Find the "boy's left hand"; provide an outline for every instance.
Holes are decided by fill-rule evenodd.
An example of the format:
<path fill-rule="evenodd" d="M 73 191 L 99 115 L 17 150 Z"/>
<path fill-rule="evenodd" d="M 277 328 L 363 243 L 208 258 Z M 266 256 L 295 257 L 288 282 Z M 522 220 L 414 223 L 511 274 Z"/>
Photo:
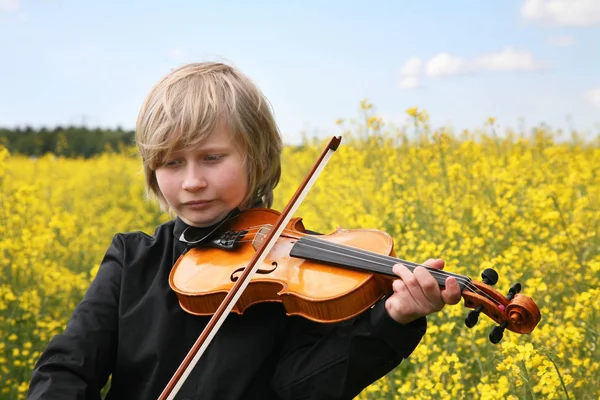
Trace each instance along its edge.
<path fill-rule="evenodd" d="M 385 301 L 386 309 L 391 318 L 400 323 L 405 324 L 432 313 L 440 311 L 446 304 L 457 304 L 461 298 L 461 291 L 455 278 L 451 277 L 446 278 L 445 288 L 441 289 L 435 279 L 428 270 L 422 267 L 416 267 L 412 273 L 405 265 L 395 264 L 392 271 L 401 278 L 394 280 L 393 285 L 394 294 Z M 423 265 L 441 270 L 444 266 L 444 261 L 440 259 L 435 260 L 429 259 Z"/>

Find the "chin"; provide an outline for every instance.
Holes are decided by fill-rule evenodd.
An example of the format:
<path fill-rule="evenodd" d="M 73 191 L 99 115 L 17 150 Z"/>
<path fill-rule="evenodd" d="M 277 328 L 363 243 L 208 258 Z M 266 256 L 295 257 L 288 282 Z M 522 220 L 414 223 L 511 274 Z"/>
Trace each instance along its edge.
<path fill-rule="evenodd" d="M 185 218 L 184 221 L 189 225 L 200 228 L 207 227 L 208 227 L 217 223 L 228 214 L 224 214 L 222 215 L 201 218 L 197 217 L 195 219 L 192 215 L 192 217 Z"/>

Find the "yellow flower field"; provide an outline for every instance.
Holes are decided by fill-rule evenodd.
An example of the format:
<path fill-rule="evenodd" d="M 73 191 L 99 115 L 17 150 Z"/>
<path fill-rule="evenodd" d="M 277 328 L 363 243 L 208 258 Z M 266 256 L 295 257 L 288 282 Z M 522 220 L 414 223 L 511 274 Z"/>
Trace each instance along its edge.
<path fill-rule="evenodd" d="M 500 276 L 495 289 L 505 295 L 515 282 L 522 283 L 522 293 L 535 299 L 543 319 L 531 334 L 520 335 L 506 330 L 503 340 L 494 346 L 487 337 L 494 323 L 483 314 L 475 327 L 468 330 L 463 321 L 469 310 L 460 303 L 430 317 L 428 333 L 412 356 L 391 373 L 363 391 L 359 399 L 498 399 L 598 399 L 600 390 L 600 140 L 588 145 L 576 138 L 560 139 L 554 131 L 540 129 L 526 137 L 510 132 L 496 132 L 496 122 L 491 118 L 481 132 L 450 133 L 430 130 L 426 113 L 417 109 L 408 110 L 412 125 L 395 130 L 373 115 L 369 103 L 362 104 L 365 114 L 363 123 L 338 122 L 344 140 L 297 213 L 309 229 L 326 233 L 338 228 L 376 228 L 392 234 L 397 257 L 419 262 L 438 257 L 446 259 L 447 270 L 479 279 L 484 268 L 494 268 Z M 169 218 L 145 200 L 141 164 L 133 149 L 130 153 L 107 153 L 92 159 L 62 159 L 49 155 L 35 159 L 10 154 L 0 146 L 0 399 L 24 399 L 32 367 L 52 336 L 62 330 L 95 273 L 115 232 L 137 230 L 152 233 L 155 226 Z M 273 208 L 281 210 L 316 159 L 325 143 L 307 140 L 303 146 L 287 146 L 283 158 L 283 176 Z"/>

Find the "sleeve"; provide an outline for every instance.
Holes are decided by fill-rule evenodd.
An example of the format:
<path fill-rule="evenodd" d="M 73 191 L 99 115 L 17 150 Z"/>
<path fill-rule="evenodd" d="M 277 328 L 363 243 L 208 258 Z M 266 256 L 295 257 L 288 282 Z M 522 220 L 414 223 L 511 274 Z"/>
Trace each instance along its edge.
<path fill-rule="evenodd" d="M 97 274 L 82 300 L 75 309 L 63 334 L 54 336 L 36 364 L 33 371 L 27 398 L 33 400 L 42 399 L 46 400 L 61 399 L 100 399 L 100 391 L 106 383 L 114 365 L 116 353 L 119 295 L 120 291 L 123 247 L 121 238 L 117 235 L 113 240 L 102 261 Z"/>
<path fill-rule="evenodd" d="M 282 356 L 274 374 L 272 382 L 273 388 L 282 399 L 352 399 L 366 387 L 389 372 L 412 353 L 426 332 L 427 322 L 425 316 L 407 324 L 400 324 L 393 320 L 386 311 L 384 298 L 368 311 L 349 321 L 335 324 L 320 324 L 297 316 L 291 325 L 283 347 Z"/>

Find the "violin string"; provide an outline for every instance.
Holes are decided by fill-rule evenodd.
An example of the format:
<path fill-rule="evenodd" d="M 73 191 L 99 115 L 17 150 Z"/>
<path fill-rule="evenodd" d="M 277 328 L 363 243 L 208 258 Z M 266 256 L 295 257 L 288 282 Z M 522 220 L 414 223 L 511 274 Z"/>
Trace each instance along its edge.
<path fill-rule="evenodd" d="M 361 255 L 365 254 L 380 260 L 397 262 L 413 268 L 420 266 L 426 268 L 435 277 L 445 277 L 452 276 L 459 282 L 463 283 L 465 288 L 486 298 L 500 306 L 501 303 L 472 284 L 469 278 L 456 274 L 450 274 L 446 272 L 437 270 L 422 264 L 396 258 L 365 250 L 338 244 L 316 238 L 307 235 L 303 237 L 305 241 L 313 241 L 320 244 L 325 243 L 333 247 L 348 251 L 353 251 Z M 370 262 L 385 268 L 380 271 L 385 274 L 392 266 L 382 262 L 377 262 L 354 256 L 350 256 L 360 261 Z M 260 229 L 272 226 L 267 224 L 248 227 L 245 229 L 246 233 L 258 233 Z M 316 246 L 308 246 L 319 250 L 323 250 L 344 256 L 349 256 L 348 254 L 340 251 L 335 252 Z M 253 239 L 244 239 L 237 242 L 253 242 Z M 292 230 L 284 229 L 283 233 L 296 233 Z"/>
<path fill-rule="evenodd" d="M 428 269 L 433 276 L 438 277 L 444 277 L 453 276 L 458 282 L 462 282 L 466 288 L 473 292 L 486 297 L 497 304 L 501 304 L 496 300 L 489 296 L 471 283 L 469 278 L 456 274 L 452 274 L 434 269 L 425 265 L 416 263 L 410 261 L 402 260 L 372 252 L 347 246 L 341 245 L 331 242 L 322 240 L 308 236 L 304 236 L 304 241 L 313 241 L 320 244 L 325 243 L 333 247 L 349 251 L 354 251 L 360 255 L 365 254 L 371 255 L 374 258 L 386 261 L 401 262 L 409 267 L 413 267 L 421 266 Z M 379 271 L 384 274 L 390 270 L 390 265 L 380 262 L 375 262 L 362 258 L 354 256 L 349 256 L 361 261 L 369 262 L 384 267 L 384 268 Z M 323 250 L 344 256 L 348 256 L 348 253 L 335 252 L 316 246 L 310 246 L 306 245 L 319 250 Z M 249 233 L 253 232 L 254 230 L 258 231 L 261 227 L 259 226 L 246 228 L 245 230 Z M 242 240 L 239 242 L 249 242 L 254 240 L 247 239 L 249 240 Z"/>
<path fill-rule="evenodd" d="M 349 251 L 353 251 L 361 255 L 364 254 L 368 254 L 375 258 L 382 260 L 396 262 L 400 262 L 408 266 L 413 267 L 421 266 L 426 268 L 431 271 L 435 275 L 442 277 L 453 276 L 466 285 L 468 285 L 470 280 L 469 278 L 456 274 L 452 274 L 434 269 L 425 265 L 416 263 L 387 256 L 377 253 L 355 248 L 350 246 L 339 245 L 335 243 L 318 239 L 319 238 L 312 238 L 308 236 L 304 236 L 304 241 L 314 241 L 318 243 L 325 243 L 333 247 Z M 386 268 L 379 271 L 384 273 L 391 269 L 388 264 L 380 263 L 375 263 Z M 246 230 L 248 233 L 261 228 L 251 227 Z M 352 257 L 361 261 L 370 261 L 362 258 Z M 238 242 L 249 242 L 254 240 L 247 239 L 249 240 L 241 240 Z M 310 246 L 310 247 L 322 250 L 321 248 L 314 246 Z M 338 252 L 336 254 L 345 255 L 344 253 Z M 471 288 L 472 284 L 468 286 Z M 474 287 L 472 288 L 476 289 L 478 288 Z"/>
<path fill-rule="evenodd" d="M 383 255 L 379 253 L 372 252 L 365 250 L 356 248 L 349 246 L 339 245 L 333 242 L 326 241 L 316 238 L 312 238 L 309 236 L 304 236 L 304 241 L 314 241 L 318 243 L 325 243 L 333 247 L 349 251 L 354 251 L 360 255 L 367 254 L 375 258 L 386 261 L 395 262 L 393 263 L 399 262 L 411 267 L 421 266 L 426 268 L 434 274 L 436 274 L 440 277 L 452 276 L 466 285 L 469 285 L 470 278 L 455 274 L 437 270 L 422 264 L 415 263 L 410 261 L 398 259 L 393 257 Z M 377 265 L 387 267 L 379 271 L 383 273 L 391 270 L 389 264 L 377 263 Z M 251 227 L 246 231 L 251 232 L 256 228 L 255 227 Z M 356 259 L 363 261 L 369 261 L 365 259 L 354 257 Z M 242 240 L 239 242 L 248 242 L 253 240 Z M 344 253 L 338 252 L 337 254 L 345 255 Z M 314 248 L 322 249 L 315 246 L 310 246 Z M 474 290 L 478 288 L 473 286 Z M 283 233 L 287 233 L 285 229 Z M 471 288 L 472 284 L 468 286 Z"/>
<path fill-rule="evenodd" d="M 427 268 L 430 273 L 435 277 L 446 277 L 451 276 L 455 278 L 458 282 L 462 282 L 466 288 L 487 298 L 498 305 L 502 304 L 501 303 L 480 290 L 470 282 L 469 278 L 447 274 L 442 271 L 437 271 L 436 269 L 420 264 L 414 263 L 404 260 L 395 260 L 398 262 L 411 267 L 421 266 Z M 307 244 L 304 244 L 304 246 L 313 248 L 319 250 L 354 258 L 356 260 L 368 262 L 384 267 L 384 272 L 390 269 L 390 265 L 382 262 L 373 261 L 368 259 L 350 255 L 346 253 L 338 252 L 320 247 Z M 360 254 L 362 251 L 353 249 L 349 251 L 354 251 Z M 349 250 L 345 247 L 341 247 L 345 250 Z M 388 260 L 380 257 L 387 262 Z"/>

